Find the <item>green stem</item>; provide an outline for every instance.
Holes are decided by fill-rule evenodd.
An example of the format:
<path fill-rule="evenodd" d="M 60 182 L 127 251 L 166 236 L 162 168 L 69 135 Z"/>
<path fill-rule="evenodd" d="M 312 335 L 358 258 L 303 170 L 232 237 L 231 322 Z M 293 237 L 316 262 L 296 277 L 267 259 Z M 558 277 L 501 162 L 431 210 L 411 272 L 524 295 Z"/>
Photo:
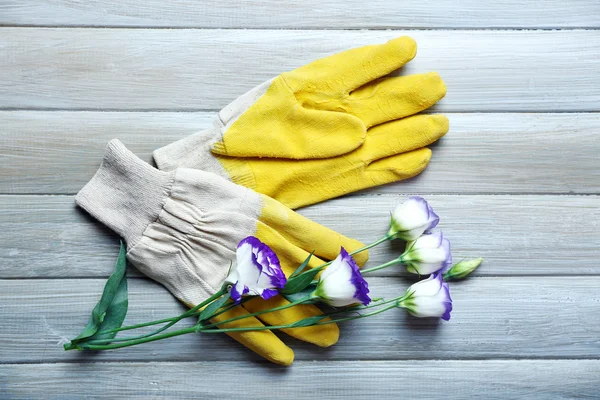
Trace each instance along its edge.
<path fill-rule="evenodd" d="M 388 262 L 371 268 L 363 269 L 361 271 L 362 274 L 368 273 L 382 269 L 386 268 L 392 265 L 401 263 L 402 262 L 398 259 L 394 259 L 394 260 Z"/>
<path fill-rule="evenodd" d="M 382 309 L 370 312 L 371 313 L 362 314 L 355 316 L 337 319 L 335 320 L 319 322 L 314 325 L 326 325 L 324 324 L 343 322 L 353 320 L 360 319 L 379 314 L 391 309 L 397 307 L 395 303 L 391 305 L 383 308 Z"/>
<path fill-rule="evenodd" d="M 92 341 L 78 345 L 71 346 L 69 349 L 102 350 L 107 350 L 121 348 L 168 338 L 185 334 L 198 332 L 207 333 L 234 332 L 252 331 L 291 328 L 293 324 L 288 325 L 235 328 L 209 329 L 202 329 L 203 327 L 198 325 L 191 327 L 159 335 L 130 339 L 125 342 L 110 344 L 102 344 L 100 340 L 96 341 Z M 358 311 L 382 306 L 386 304 L 395 303 L 390 306 L 365 314 L 315 323 L 314 325 L 323 325 L 363 318 L 381 313 L 397 306 L 396 303 L 402 301 L 407 295 L 405 295 L 370 306 L 366 306 L 354 309 L 346 309 L 331 313 L 329 316 L 351 311 Z M 267 310 L 264 312 L 272 312 L 279 308 Z"/>
<path fill-rule="evenodd" d="M 197 328 L 196 326 L 191 327 L 175 331 L 159 335 L 155 335 L 151 337 L 142 338 L 129 341 L 130 342 L 124 342 L 112 344 L 95 344 L 96 341 L 92 341 L 78 345 L 70 347 L 76 349 L 103 350 L 107 350 L 131 346 L 139 344 L 146 343 L 154 341 L 168 338 L 185 334 L 192 333 L 196 332 Z"/>
<path fill-rule="evenodd" d="M 388 240 L 390 240 L 390 237 L 386 235 L 386 236 L 383 237 L 370 244 L 356 250 L 350 253 L 349 254 L 349 255 L 353 255 L 376 246 Z"/>
<path fill-rule="evenodd" d="M 253 295 L 242 298 L 242 300 L 237 304 L 233 302 L 229 304 L 225 307 L 225 306 L 219 310 L 214 314 L 210 317 L 210 319 L 214 318 L 234 308 L 243 304 L 244 303 L 257 297 L 257 296 Z"/>
<path fill-rule="evenodd" d="M 367 245 L 352 252 L 348 254 L 350 255 L 354 255 L 360 252 L 367 250 L 380 244 L 386 241 L 387 240 L 391 240 L 389 236 L 386 235 L 372 243 Z M 316 269 L 320 271 L 322 270 L 333 262 L 334 261 L 330 261 L 325 263 L 314 268 L 311 268 L 310 271 L 306 271 L 299 274 L 296 277 L 300 276 L 307 273 L 311 272 Z"/>
<path fill-rule="evenodd" d="M 306 297 L 288 304 L 273 308 L 252 313 L 232 318 L 227 320 L 221 321 L 207 325 L 202 325 L 202 328 L 211 328 L 215 326 L 225 324 L 239 320 L 264 314 L 283 310 L 303 303 L 311 299 L 311 295 Z"/>
<path fill-rule="evenodd" d="M 233 328 L 213 329 L 205 330 L 199 329 L 199 332 L 204 333 L 218 333 L 235 332 L 254 331 L 265 330 L 284 329 L 293 328 L 295 324 L 287 324 L 289 325 L 265 326 L 256 327 L 238 328 Z M 323 325 L 352 320 L 359 319 L 379 314 L 393 308 L 397 308 L 396 304 L 393 304 L 380 310 L 378 310 L 368 313 L 355 316 L 319 322 L 309 326 Z"/>
<path fill-rule="evenodd" d="M 99 332 L 99 334 L 113 333 L 118 332 L 130 330 L 148 326 L 150 326 L 169 322 L 179 317 L 170 317 L 172 318 L 167 318 L 159 320 L 151 321 L 146 323 L 142 323 L 134 325 L 118 328 L 113 329 Z"/>
<path fill-rule="evenodd" d="M 142 339 L 159 334 L 172 326 L 182 319 L 192 316 L 201 308 L 206 306 L 226 293 L 225 287 L 222 287 L 218 292 L 198 305 L 174 318 L 159 320 L 110 330 L 99 332 L 99 334 L 110 333 L 126 330 L 129 330 L 152 325 L 158 324 L 162 322 L 169 322 L 168 324 L 152 332 L 138 336 L 114 339 L 100 339 L 88 341 L 87 343 L 100 344 L 119 342 L 126 342 L 128 341 Z"/>

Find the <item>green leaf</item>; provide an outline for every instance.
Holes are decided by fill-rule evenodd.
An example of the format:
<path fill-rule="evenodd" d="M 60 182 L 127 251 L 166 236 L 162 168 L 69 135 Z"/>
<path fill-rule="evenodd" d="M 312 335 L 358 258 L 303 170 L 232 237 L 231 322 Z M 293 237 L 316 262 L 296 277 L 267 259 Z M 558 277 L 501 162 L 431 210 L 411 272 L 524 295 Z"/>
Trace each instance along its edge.
<path fill-rule="evenodd" d="M 309 286 L 312 282 L 317 274 L 322 270 L 318 268 L 314 268 L 298 275 L 288 280 L 281 293 L 286 295 L 291 294 L 297 293 L 303 290 Z"/>
<path fill-rule="evenodd" d="M 116 329 L 121 327 L 125 319 L 128 309 L 128 291 L 127 280 L 123 279 L 120 284 L 105 316 L 97 331 L 99 332 Z M 117 332 L 109 332 L 111 333 L 96 334 L 85 340 L 107 339 L 111 339 L 116 336 Z"/>
<path fill-rule="evenodd" d="M 71 345 L 87 341 L 93 339 L 100 339 L 113 338 L 116 334 L 116 332 L 99 335 L 96 336 L 96 332 L 114 329 L 121 327 L 126 315 L 128 307 L 128 298 L 126 272 L 126 251 L 123 242 L 121 242 L 120 252 L 113 272 L 106 282 L 101 299 L 97 304 L 93 310 L 87 325 L 80 335 L 71 341 Z"/>
<path fill-rule="evenodd" d="M 230 293 L 226 293 L 226 294 L 207 305 L 201 312 L 198 317 L 198 323 L 202 323 L 204 321 L 209 319 L 228 301 L 230 297 Z"/>
<path fill-rule="evenodd" d="M 289 326 L 290 328 L 303 327 L 313 325 L 328 317 L 328 315 L 322 314 L 324 315 L 319 315 L 306 318 L 298 321 L 294 323 Z"/>
<path fill-rule="evenodd" d="M 304 289 L 296 293 L 285 294 L 285 292 L 283 295 L 288 301 L 293 302 L 301 300 L 311 296 L 310 295 L 315 291 L 317 285 L 315 284 L 311 284 Z M 308 301 L 305 303 L 309 303 L 318 301 L 318 299 L 312 299 L 315 301 Z"/>
<path fill-rule="evenodd" d="M 314 254 L 314 251 L 309 254 L 309 255 L 299 267 L 290 275 L 288 279 L 290 279 L 301 273 L 306 267 L 308 264 L 311 258 Z"/>

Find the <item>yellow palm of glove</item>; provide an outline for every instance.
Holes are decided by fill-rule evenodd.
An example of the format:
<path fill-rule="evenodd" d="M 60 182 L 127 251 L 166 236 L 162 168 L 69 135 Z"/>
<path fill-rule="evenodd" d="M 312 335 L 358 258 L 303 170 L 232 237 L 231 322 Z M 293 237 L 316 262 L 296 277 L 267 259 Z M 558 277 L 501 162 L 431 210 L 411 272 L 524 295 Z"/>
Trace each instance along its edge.
<path fill-rule="evenodd" d="M 265 157 L 298 159 L 325 158 L 343 154 L 358 148 L 365 140 L 368 129 L 373 126 L 402 118 L 419 112 L 434 104 L 445 95 L 445 85 L 436 73 L 379 79 L 411 61 L 416 53 L 416 43 L 410 37 L 400 37 L 385 44 L 361 47 L 318 60 L 295 70 L 284 73 L 272 80 L 265 93 L 250 105 L 235 102 L 221 112 L 221 119 L 226 124 L 222 139 L 212 144 L 212 153 L 238 157 Z"/>

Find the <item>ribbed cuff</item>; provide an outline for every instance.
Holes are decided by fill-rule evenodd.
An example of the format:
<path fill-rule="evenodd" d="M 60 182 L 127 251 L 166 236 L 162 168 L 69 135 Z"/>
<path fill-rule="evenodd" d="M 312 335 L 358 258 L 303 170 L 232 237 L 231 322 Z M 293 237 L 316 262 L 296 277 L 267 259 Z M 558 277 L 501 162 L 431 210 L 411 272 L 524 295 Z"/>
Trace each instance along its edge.
<path fill-rule="evenodd" d="M 137 157 L 131 152 L 118 140 L 113 140 L 108 143 L 102 164 L 94 176 L 76 196 L 75 202 L 97 219 L 109 227 L 125 239 L 129 248 L 135 245 L 148 225 L 157 219 L 165 201 L 169 195 L 174 178 L 174 172 L 169 173 L 157 170 Z"/>

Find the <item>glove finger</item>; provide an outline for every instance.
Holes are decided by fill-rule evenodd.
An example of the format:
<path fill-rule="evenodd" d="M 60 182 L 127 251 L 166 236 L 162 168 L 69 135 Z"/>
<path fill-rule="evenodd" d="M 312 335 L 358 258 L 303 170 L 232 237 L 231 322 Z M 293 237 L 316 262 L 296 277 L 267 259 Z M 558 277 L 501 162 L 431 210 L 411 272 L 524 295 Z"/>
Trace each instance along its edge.
<path fill-rule="evenodd" d="M 265 236 L 271 236 L 278 235 L 283 237 L 285 241 L 290 243 L 305 253 L 314 251 L 316 256 L 329 260 L 335 259 L 343 246 L 349 253 L 364 246 L 361 242 L 343 235 L 311 220 L 293 211 L 279 202 L 263 195 L 263 206 L 257 230 L 262 231 Z M 368 258 L 368 252 L 364 251 L 353 256 L 359 265 L 364 265 Z M 290 260 L 298 261 L 298 256 L 289 256 Z M 278 238 L 273 238 L 273 242 L 282 241 Z M 307 257 L 300 258 L 300 263 Z"/>
<path fill-rule="evenodd" d="M 283 332 L 300 340 L 314 344 L 321 347 L 328 347 L 338 342 L 339 336 L 339 329 L 336 323 L 329 323 L 331 324 L 298 328 L 286 329 L 282 329 Z M 316 306 L 308 304 L 301 304 L 284 310 L 262 314 L 256 317 L 268 325 L 286 325 L 310 317 L 324 314 Z M 253 313 L 289 304 L 289 302 L 281 296 L 277 296 L 265 301 L 259 297 L 246 302 L 242 304 L 249 312 Z M 328 317 L 322 321 L 330 320 Z"/>
<path fill-rule="evenodd" d="M 414 177 L 423 171 L 430 160 L 431 152 L 427 147 L 411 151 L 380 159 L 368 164 L 356 157 L 339 157 L 322 160 L 311 160 L 306 163 L 306 168 L 299 171 L 294 177 L 294 185 L 282 185 L 269 195 L 291 207 L 301 207 L 369 188 Z M 259 160 L 251 168 L 259 170 L 269 170 L 269 160 Z M 368 256 L 366 251 L 353 256 L 359 264 L 364 263 Z M 261 191 L 266 194 L 270 188 L 261 183 Z M 278 179 L 276 176 L 270 176 L 266 174 L 264 178 Z M 346 249 L 352 248 L 351 244 L 343 244 Z M 331 254 L 325 258 L 332 259 Z M 329 246 L 331 250 L 335 246 Z"/>
<path fill-rule="evenodd" d="M 374 162 L 368 165 L 362 177 L 356 178 L 356 190 L 360 190 L 393 182 L 395 182 L 411 178 L 419 174 L 425 169 L 429 162 L 431 157 L 431 150 L 427 148 L 421 148 L 416 150 L 381 159 Z"/>
<path fill-rule="evenodd" d="M 363 145 L 357 150 L 356 154 L 365 164 L 369 164 L 375 160 L 418 149 L 429 145 L 435 142 L 447 133 L 449 129 L 449 123 L 448 118 L 442 115 L 425 115 L 421 114 L 375 126 L 369 130 L 367 139 Z"/>
<path fill-rule="evenodd" d="M 308 252 L 290 242 L 277 231 L 266 225 L 259 223 L 256 235 L 277 254 L 283 271 L 288 277 L 309 256 Z M 339 329 L 336 324 L 327 324 L 319 326 L 289 329 L 282 330 L 287 334 L 301 340 L 323 347 L 327 347 L 336 343 L 339 337 Z M 308 317 L 323 314 L 315 305 L 298 305 L 288 309 L 256 316 L 268 325 L 286 325 Z M 251 300 L 242 305 L 251 312 L 256 312 L 288 304 L 287 300 L 280 296 L 277 296 L 268 300 L 264 300 L 259 298 Z M 322 265 L 325 261 L 314 255 L 307 266 L 313 268 Z"/>
<path fill-rule="evenodd" d="M 259 331 L 235 332 L 227 332 L 228 335 L 249 349 L 270 361 L 282 365 L 290 365 L 294 359 L 294 354 L 291 348 L 285 345 L 272 331 L 265 330 Z M 246 318 L 224 324 L 218 325 L 219 328 L 234 328 L 259 327 L 264 326 L 260 321 L 253 317 Z M 238 306 L 226 312 L 211 319 L 211 322 L 218 323 L 225 320 L 247 315 L 248 311 L 242 307 Z"/>
<path fill-rule="evenodd" d="M 384 44 L 365 46 L 348 50 L 331 56 L 320 59 L 290 72 L 282 74 L 289 86 L 296 90 L 317 86 L 323 88 L 326 93 L 347 93 L 373 80 L 386 75 L 408 63 L 416 54 L 416 42 L 412 38 L 404 36 L 391 40 Z"/>
<path fill-rule="evenodd" d="M 348 101 L 348 111 L 359 118 L 369 127 L 412 115 L 429 108 L 446 95 L 446 87 L 440 76 L 434 72 L 425 74 L 418 74 L 399 77 L 386 78 L 371 83 L 352 92 Z"/>

